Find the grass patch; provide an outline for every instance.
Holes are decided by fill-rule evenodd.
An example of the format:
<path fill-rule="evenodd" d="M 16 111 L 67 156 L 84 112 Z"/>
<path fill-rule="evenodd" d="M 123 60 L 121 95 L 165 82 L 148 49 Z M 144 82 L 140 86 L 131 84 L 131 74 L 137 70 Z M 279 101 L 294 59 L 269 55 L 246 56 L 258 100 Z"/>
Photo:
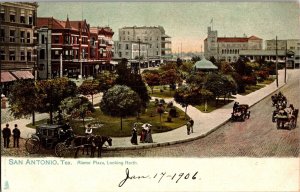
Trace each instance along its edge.
<path fill-rule="evenodd" d="M 185 125 L 186 121 L 184 117 L 185 113 L 176 107 L 178 113 L 178 117 L 172 118 L 172 122 L 167 122 L 169 108 L 164 108 L 167 112 L 162 115 L 162 124 L 160 124 L 160 116 L 156 111 L 156 107 L 154 102 L 150 102 L 148 107 L 146 111 L 140 115 L 138 120 L 136 116 L 132 117 L 124 117 L 123 122 L 122 131 L 121 126 L 120 117 L 114 117 L 107 115 L 103 114 L 103 112 L 96 108 L 96 112 L 92 114 L 93 120 L 91 121 L 86 121 L 85 124 L 98 122 L 104 125 L 100 128 L 93 130 L 93 134 L 106 135 L 113 137 L 118 137 L 131 136 L 131 131 L 134 123 L 137 122 L 141 124 L 138 128 L 138 135 L 141 131 L 141 125 L 145 123 L 150 123 L 152 126 L 152 133 L 158 133 L 163 132 L 170 131 Z M 84 125 L 82 121 L 78 121 L 72 120 L 70 123 L 75 133 L 79 135 L 84 135 L 85 130 Z M 46 122 L 48 120 L 43 120 L 43 122 L 36 122 L 36 125 L 38 125 Z M 29 126 L 31 125 L 26 125 Z"/>
<path fill-rule="evenodd" d="M 263 84 L 267 85 L 270 84 L 275 81 L 275 78 L 267 78 L 269 79 L 265 79 L 262 83 L 261 81 L 259 84 Z"/>
<path fill-rule="evenodd" d="M 150 88 L 149 89 L 148 91 L 151 97 L 167 98 L 171 98 L 174 97 L 175 92 L 176 91 L 171 89 L 167 86 L 155 86 L 153 92 L 153 94 Z"/>
<path fill-rule="evenodd" d="M 41 119 L 43 120 L 35 121 L 35 125 L 32 125 L 32 123 L 26 125 L 26 127 L 33 128 L 35 128 L 39 125 L 43 124 L 47 124 L 47 119 Z"/>
<path fill-rule="evenodd" d="M 226 98 L 225 103 L 223 100 L 219 100 L 218 104 L 216 106 L 216 102 L 214 101 L 208 101 L 207 104 L 207 111 L 205 111 L 205 103 L 204 103 L 200 105 L 195 105 L 194 107 L 201 111 L 202 112 L 206 113 L 210 113 L 211 112 L 228 104 L 229 103 L 230 103 L 234 100 L 229 99 L 228 101 Z"/>
<path fill-rule="evenodd" d="M 259 84 L 255 85 L 250 85 L 252 86 L 248 85 L 245 87 L 245 92 L 240 94 L 243 95 L 247 95 L 251 93 L 264 87 L 266 86 L 262 84 Z"/>

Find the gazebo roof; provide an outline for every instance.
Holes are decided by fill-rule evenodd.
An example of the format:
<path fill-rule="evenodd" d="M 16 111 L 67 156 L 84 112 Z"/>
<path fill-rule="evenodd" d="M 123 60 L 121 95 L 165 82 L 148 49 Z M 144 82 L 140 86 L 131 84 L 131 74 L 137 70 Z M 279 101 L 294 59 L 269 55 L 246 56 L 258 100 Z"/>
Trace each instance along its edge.
<path fill-rule="evenodd" d="M 209 61 L 204 58 L 202 59 L 201 60 L 196 62 L 193 67 L 193 68 L 197 69 L 210 70 L 214 70 L 218 69 L 218 67 L 214 65 L 211 61 Z"/>

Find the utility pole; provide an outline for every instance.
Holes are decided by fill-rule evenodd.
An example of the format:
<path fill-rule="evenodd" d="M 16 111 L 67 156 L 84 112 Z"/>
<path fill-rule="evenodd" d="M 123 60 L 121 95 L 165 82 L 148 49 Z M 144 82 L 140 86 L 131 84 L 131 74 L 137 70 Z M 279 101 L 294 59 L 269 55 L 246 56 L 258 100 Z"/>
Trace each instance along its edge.
<path fill-rule="evenodd" d="M 278 83 L 278 56 L 277 43 L 277 35 L 276 37 L 276 86 L 278 87 L 279 86 Z"/>
<path fill-rule="evenodd" d="M 49 69 L 48 54 L 48 28 L 47 31 L 47 37 L 45 37 L 46 43 L 46 71 L 47 75 L 46 73 L 46 79 L 50 78 L 49 77 Z"/>
<path fill-rule="evenodd" d="M 140 75 L 140 39 L 138 39 L 139 53 L 139 65 L 138 72 Z"/>
<path fill-rule="evenodd" d="M 286 39 L 286 44 L 285 57 L 285 68 L 284 79 L 284 83 L 286 83 L 286 79 L 287 67 L 287 55 L 288 57 L 287 50 L 287 41 Z"/>

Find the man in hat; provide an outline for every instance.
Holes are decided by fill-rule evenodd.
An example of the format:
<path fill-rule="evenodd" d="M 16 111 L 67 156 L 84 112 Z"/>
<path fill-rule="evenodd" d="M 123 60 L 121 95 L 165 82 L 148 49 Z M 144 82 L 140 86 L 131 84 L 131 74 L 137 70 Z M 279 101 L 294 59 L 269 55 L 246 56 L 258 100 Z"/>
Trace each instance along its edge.
<path fill-rule="evenodd" d="M 9 127 L 9 124 L 6 124 L 6 126 L 2 131 L 3 136 L 4 140 L 4 148 L 7 147 L 5 148 L 9 148 L 10 137 L 11 135 L 11 131 Z"/>
<path fill-rule="evenodd" d="M 19 148 L 19 140 L 21 132 L 20 131 L 18 128 L 17 124 L 15 124 L 15 128 L 13 130 L 14 146 L 14 147 L 18 146 L 16 147 Z"/>

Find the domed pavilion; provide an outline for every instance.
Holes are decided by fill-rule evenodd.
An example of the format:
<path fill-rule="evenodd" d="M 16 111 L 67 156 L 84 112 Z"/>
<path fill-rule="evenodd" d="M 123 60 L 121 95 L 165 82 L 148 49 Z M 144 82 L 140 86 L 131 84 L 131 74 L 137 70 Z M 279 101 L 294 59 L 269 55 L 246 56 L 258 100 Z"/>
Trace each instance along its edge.
<path fill-rule="evenodd" d="M 211 61 L 207 60 L 204 58 L 202 59 L 201 60 L 196 62 L 193 67 L 193 68 L 195 71 L 210 72 L 215 71 L 219 68 L 218 67 L 214 65 Z"/>

